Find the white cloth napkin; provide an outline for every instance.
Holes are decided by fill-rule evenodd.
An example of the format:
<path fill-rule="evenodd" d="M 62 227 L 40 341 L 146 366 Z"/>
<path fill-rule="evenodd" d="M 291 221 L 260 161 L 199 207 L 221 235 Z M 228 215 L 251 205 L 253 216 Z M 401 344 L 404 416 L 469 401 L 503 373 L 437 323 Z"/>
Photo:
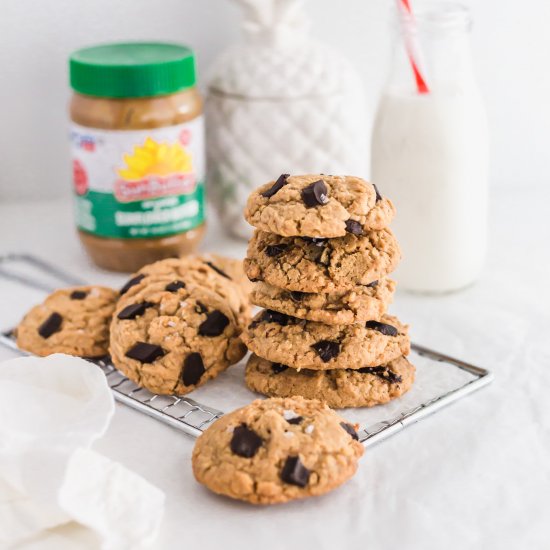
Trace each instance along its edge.
<path fill-rule="evenodd" d="M 88 448 L 104 434 L 114 413 L 114 401 L 104 375 L 95 365 L 78 358 L 57 354 L 46 358 L 26 357 L 0 362 L 0 547 L 19 548 L 62 548 L 62 540 L 71 543 L 71 528 L 82 543 L 77 547 L 113 550 L 132 548 L 139 549 L 150 547 L 157 535 L 164 510 L 164 493 L 133 472 Z M 54 536 L 59 527 L 62 536 Z"/>

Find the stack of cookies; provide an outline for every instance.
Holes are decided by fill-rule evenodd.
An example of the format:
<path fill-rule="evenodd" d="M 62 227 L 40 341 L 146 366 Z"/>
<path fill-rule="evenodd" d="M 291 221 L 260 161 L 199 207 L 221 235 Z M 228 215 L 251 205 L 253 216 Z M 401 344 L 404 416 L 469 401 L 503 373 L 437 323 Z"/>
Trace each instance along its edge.
<path fill-rule="evenodd" d="M 400 258 L 399 246 L 388 226 L 396 213 L 390 200 L 381 196 L 375 186 L 358 177 L 321 175 L 290 176 L 286 174 L 254 191 L 249 198 L 244 216 L 256 230 L 249 244 L 244 270 L 253 284 L 251 302 L 266 309 L 257 314 L 242 336 L 252 353 L 246 368 L 246 383 L 250 389 L 269 396 L 318 398 L 335 408 L 372 406 L 397 398 L 410 388 L 414 380 L 415 369 L 406 358 L 410 350 L 408 327 L 386 312 L 394 293 L 395 283 L 386 276 L 396 268 Z"/>

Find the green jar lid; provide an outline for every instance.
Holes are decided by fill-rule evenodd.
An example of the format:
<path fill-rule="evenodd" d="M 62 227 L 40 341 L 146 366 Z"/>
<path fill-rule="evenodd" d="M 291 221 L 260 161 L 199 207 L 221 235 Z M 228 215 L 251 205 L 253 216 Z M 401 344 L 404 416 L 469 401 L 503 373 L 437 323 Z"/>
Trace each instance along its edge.
<path fill-rule="evenodd" d="M 70 84 L 74 90 L 85 95 L 116 98 L 135 97 L 147 97 L 170 94 L 194 86 L 196 81 L 195 66 L 195 58 L 193 50 L 185 46 L 166 43 L 136 43 L 108 44 L 76 50 L 70 57 Z"/>

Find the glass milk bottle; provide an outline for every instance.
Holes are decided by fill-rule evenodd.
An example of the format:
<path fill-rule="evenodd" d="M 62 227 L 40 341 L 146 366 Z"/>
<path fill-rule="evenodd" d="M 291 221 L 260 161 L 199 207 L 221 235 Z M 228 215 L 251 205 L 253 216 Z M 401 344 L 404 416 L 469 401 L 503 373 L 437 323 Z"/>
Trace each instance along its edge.
<path fill-rule="evenodd" d="M 474 282 L 480 274 L 485 256 L 488 182 L 488 136 L 485 112 L 473 73 L 469 40 L 471 17 L 466 7 L 445 2 L 420 4 L 413 18 L 402 13 L 401 35 L 396 36 L 394 58 L 389 81 L 379 103 L 372 139 L 372 180 L 397 206 L 397 215 L 393 228 L 402 248 L 403 259 L 395 277 L 401 287 L 412 291 L 437 293 L 457 290 Z M 418 55 L 418 67 L 427 84 L 428 91 L 421 92 L 422 88 L 414 79 L 410 55 Z"/>

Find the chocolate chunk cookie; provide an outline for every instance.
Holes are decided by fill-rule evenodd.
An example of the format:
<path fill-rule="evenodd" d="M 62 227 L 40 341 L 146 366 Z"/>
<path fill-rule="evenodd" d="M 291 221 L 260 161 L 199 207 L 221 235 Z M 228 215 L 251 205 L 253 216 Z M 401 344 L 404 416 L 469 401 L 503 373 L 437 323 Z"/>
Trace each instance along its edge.
<path fill-rule="evenodd" d="M 257 230 L 249 243 L 244 265 L 247 276 L 253 281 L 264 281 L 274 286 L 292 291 L 330 293 L 351 290 L 358 285 L 365 285 L 382 278 L 395 269 L 400 258 L 400 251 L 395 237 L 389 229 L 372 231 L 359 236 L 349 233 L 344 237 L 329 239 L 317 239 L 297 237 L 283 237 Z"/>
<path fill-rule="evenodd" d="M 357 369 L 312 370 L 308 369 L 297 370 L 278 363 L 273 363 L 252 354 L 248 361 L 245 378 L 247 386 L 252 390 L 271 397 L 282 397 L 299 396 L 319 399 L 332 408 L 367 407 L 386 403 L 401 396 L 410 389 L 414 381 L 415 367 L 404 357 L 400 357 L 384 365 Z"/>
<path fill-rule="evenodd" d="M 342 291 L 329 294 L 311 293 L 284 290 L 262 282 L 254 283 L 251 295 L 251 302 L 256 305 L 302 319 L 319 322 L 331 325 L 360 323 L 372 319 L 379 319 L 385 312 L 392 300 L 395 289 L 395 281 L 385 278 L 367 285 L 356 286 L 353 290 Z"/>
<path fill-rule="evenodd" d="M 355 427 L 347 423 L 333 411 L 319 401 L 297 398 L 256 400 L 247 406 L 221 417 L 198 438 L 193 451 L 192 464 L 195 478 L 215 493 L 256 504 L 274 504 L 324 494 L 337 487 L 353 476 L 357 468 L 359 458 L 363 453 L 363 447 L 357 440 Z"/>
<path fill-rule="evenodd" d="M 389 199 L 381 197 L 374 186 L 361 178 L 349 176 L 316 175 L 283 176 L 276 181 L 272 181 L 255 190 L 249 197 L 245 211 L 245 218 L 252 225 L 260 230 L 284 236 L 343 237 L 349 232 L 359 235 L 369 231 L 382 229 L 388 226 L 395 214 L 395 207 Z"/>
<path fill-rule="evenodd" d="M 19 348 L 40 356 L 45 356 L 55 353 L 62 353 L 83 357 L 99 357 L 107 354 L 109 345 L 109 325 L 119 294 L 112 289 L 100 286 L 83 286 L 57 290 L 46 299 L 43 303 L 32 308 L 17 327 L 16 332 L 17 344 Z"/>
<path fill-rule="evenodd" d="M 188 282 L 182 285 L 171 275 L 163 277 L 156 275 L 145 278 L 119 299 L 110 329 L 111 339 L 110 350 L 113 363 L 116 368 L 137 384 L 155 393 L 183 395 L 202 385 L 242 358 L 247 351 L 239 338 L 240 329 L 234 312 L 227 302 L 216 293 L 199 285 Z"/>
<path fill-rule="evenodd" d="M 226 301 L 233 311 L 240 326 L 244 327 L 248 323 L 250 316 L 249 298 L 242 281 L 244 277 L 241 261 L 226 259 L 222 261 L 221 257 L 206 255 L 204 256 L 186 256 L 178 258 L 172 258 L 161 260 L 143 267 L 129 282 L 138 279 L 140 283 L 146 276 L 148 281 L 157 276 L 172 277 L 174 284 L 184 285 L 186 284 L 199 285 L 216 293 Z M 122 295 L 131 296 L 136 292 L 135 285 L 131 285 Z"/>
<path fill-rule="evenodd" d="M 362 324 L 346 325 L 329 325 L 297 319 L 275 311 L 263 310 L 256 315 L 242 337 L 249 350 L 262 358 L 298 369 L 328 370 L 333 369 L 359 369 L 365 367 L 384 365 L 410 351 L 410 343 L 407 326 L 400 323 L 396 317 L 384 315 L 380 322 L 370 321 Z"/>

